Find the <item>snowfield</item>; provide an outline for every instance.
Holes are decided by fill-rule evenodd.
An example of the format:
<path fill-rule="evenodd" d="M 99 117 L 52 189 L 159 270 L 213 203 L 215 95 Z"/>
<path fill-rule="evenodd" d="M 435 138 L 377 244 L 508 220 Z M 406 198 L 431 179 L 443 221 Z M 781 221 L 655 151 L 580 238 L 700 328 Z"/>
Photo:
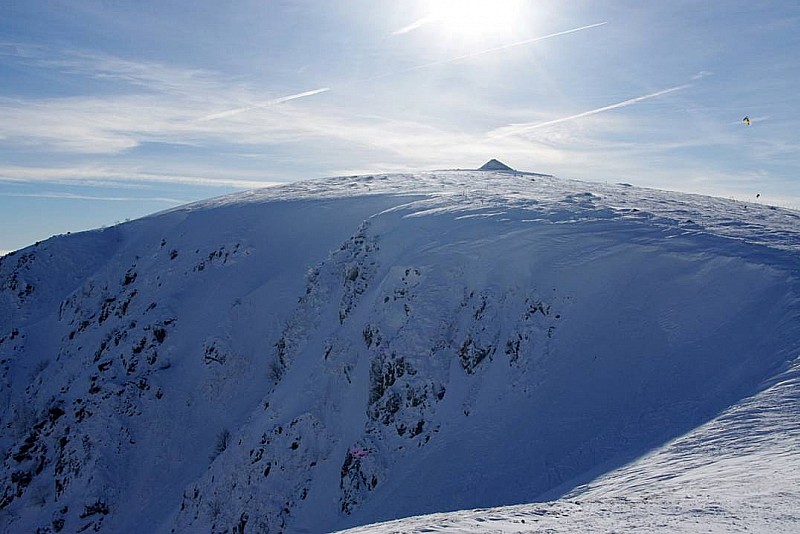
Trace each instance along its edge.
<path fill-rule="evenodd" d="M 316 180 L 211 199 L 103 230 L 56 237 L 0 259 L 0 527 L 11 532 L 323 532 L 354 528 L 348 532 L 734 532 L 798 532 L 800 522 L 800 213 L 758 204 L 507 171 L 445 171 Z"/>

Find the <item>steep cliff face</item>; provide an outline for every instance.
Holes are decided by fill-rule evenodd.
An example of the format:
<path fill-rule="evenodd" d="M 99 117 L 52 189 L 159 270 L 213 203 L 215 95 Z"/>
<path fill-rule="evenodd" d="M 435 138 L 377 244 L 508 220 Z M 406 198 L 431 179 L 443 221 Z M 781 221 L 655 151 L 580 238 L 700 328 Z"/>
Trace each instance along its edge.
<path fill-rule="evenodd" d="M 0 261 L 0 363 L 2 398 L 0 513 L 9 529 L 53 531 L 316 532 L 420 513 L 528 502 L 555 488 L 568 489 L 696 427 L 755 391 L 799 353 L 797 214 L 698 197 L 492 172 L 426 174 L 340 178 L 227 197 L 167 212 L 102 231 L 57 237 Z"/>

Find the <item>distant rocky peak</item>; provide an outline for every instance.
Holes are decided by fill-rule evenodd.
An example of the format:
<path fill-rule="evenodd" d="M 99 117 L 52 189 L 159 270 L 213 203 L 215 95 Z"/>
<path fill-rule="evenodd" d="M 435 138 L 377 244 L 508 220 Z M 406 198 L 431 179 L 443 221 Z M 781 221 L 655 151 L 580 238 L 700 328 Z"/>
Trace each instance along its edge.
<path fill-rule="evenodd" d="M 477 170 L 484 171 L 509 171 L 513 172 L 515 170 L 510 167 L 496 159 L 491 159 L 481 167 Z"/>

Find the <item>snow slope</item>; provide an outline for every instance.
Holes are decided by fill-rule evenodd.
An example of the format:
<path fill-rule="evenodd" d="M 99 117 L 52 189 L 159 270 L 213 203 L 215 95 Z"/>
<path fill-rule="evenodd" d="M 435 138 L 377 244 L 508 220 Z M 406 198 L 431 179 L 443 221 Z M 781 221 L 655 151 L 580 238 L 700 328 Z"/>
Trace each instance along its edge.
<path fill-rule="evenodd" d="M 738 403 L 710 422 L 631 463 L 553 501 L 490 509 L 479 509 L 409 518 L 347 530 L 349 534 L 366 532 L 378 534 L 436 532 L 468 533 L 589 532 L 686 532 L 721 533 L 740 532 L 791 533 L 798 532 L 800 492 L 800 424 L 800 361 L 796 359 L 787 371 L 764 384 L 761 392 Z"/>
<path fill-rule="evenodd" d="M 622 525 L 642 518 L 683 528 L 686 514 L 697 508 L 700 525 L 746 524 L 755 516 L 767 532 L 772 508 L 786 511 L 775 524 L 796 526 L 798 394 L 800 214 L 720 199 L 506 172 L 444 172 L 350 177 L 306 182 L 201 202 L 100 231 L 57 237 L 0 260 L 0 451 L 3 462 L 0 520 L 6 531 L 211 532 L 322 532 L 421 514 L 556 500 L 520 508 L 413 519 L 398 529 L 441 527 L 463 521 L 519 530 L 518 519 L 538 520 L 550 528 L 588 524 Z M 743 507 L 743 495 L 756 493 L 753 507 Z"/>

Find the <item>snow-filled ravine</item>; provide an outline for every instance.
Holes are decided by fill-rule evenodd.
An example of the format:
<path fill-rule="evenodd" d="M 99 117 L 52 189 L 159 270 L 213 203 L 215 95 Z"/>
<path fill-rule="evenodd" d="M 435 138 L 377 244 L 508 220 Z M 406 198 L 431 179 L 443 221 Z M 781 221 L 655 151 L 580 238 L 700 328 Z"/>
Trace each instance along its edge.
<path fill-rule="evenodd" d="M 236 194 L 186 206 L 102 230 L 55 237 L 0 259 L 0 527 L 5 532 L 326 532 L 361 526 L 357 532 L 732 531 L 791 532 L 800 529 L 800 213 L 753 203 L 506 171 L 445 171 L 411 174 L 340 177 Z"/>

